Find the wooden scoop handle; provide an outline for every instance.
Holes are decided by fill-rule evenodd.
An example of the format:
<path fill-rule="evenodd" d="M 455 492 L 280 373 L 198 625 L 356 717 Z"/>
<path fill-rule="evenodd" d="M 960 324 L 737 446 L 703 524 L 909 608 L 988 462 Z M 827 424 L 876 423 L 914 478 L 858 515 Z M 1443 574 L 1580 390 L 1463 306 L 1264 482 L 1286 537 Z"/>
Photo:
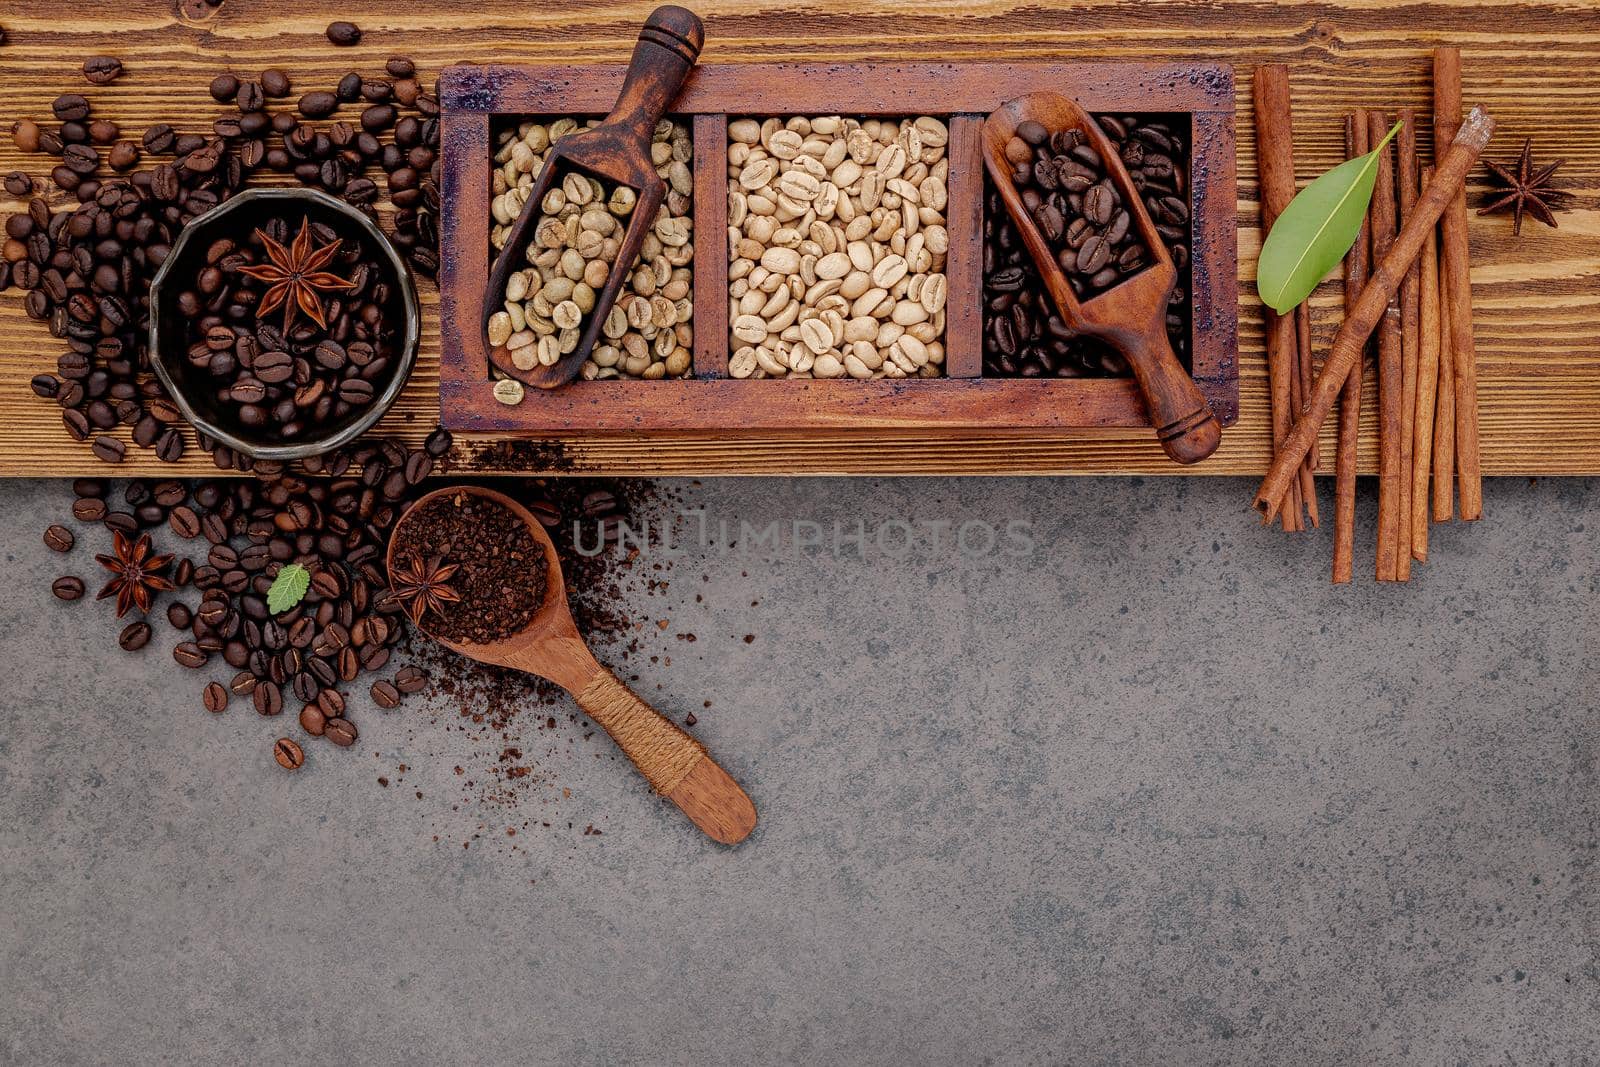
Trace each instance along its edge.
<path fill-rule="evenodd" d="M 1197 463 L 1209 457 L 1220 444 L 1221 426 L 1196 384 L 1179 362 L 1170 344 L 1163 320 L 1156 318 L 1152 327 L 1139 332 L 1118 330 L 1106 332 L 1105 338 L 1125 356 L 1141 389 L 1161 446 L 1171 459 L 1185 465 Z"/>
<path fill-rule="evenodd" d="M 575 695 L 578 705 L 597 723 L 602 726 L 657 792 L 672 800 L 700 829 L 719 843 L 739 844 L 753 829 L 758 819 L 752 802 L 735 781 L 707 754 L 703 745 L 649 705 L 604 668 L 600 668 Z"/>
<path fill-rule="evenodd" d="M 640 32 L 619 97 L 606 124 L 626 127 L 646 145 L 655 126 L 679 90 L 696 61 L 704 43 L 704 27 L 698 16 L 680 6 L 664 5 L 653 10 Z"/>

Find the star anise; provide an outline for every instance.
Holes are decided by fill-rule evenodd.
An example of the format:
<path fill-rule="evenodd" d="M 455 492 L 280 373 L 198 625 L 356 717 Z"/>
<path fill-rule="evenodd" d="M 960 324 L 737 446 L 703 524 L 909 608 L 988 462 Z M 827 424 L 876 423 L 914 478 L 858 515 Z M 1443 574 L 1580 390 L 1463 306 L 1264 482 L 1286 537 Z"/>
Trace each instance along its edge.
<path fill-rule="evenodd" d="M 397 565 L 391 577 L 390 596 L 404 608 L 413 622 L 418 625 L 428 610 L 440 610 L 444 604 L 459 602 L 460 596 L 447 582 L 458 571 L 458 565 L 444 563 L 442 557 L 436 556 L 424 562 L 419 556 L 409 555 Z"/>
<path fill-rule="evenodd" d="M 1515 167 L 1485 160 L 1485 166 L 1501 187 L 1477 213 L 1482 216 L 1509 210 L 1513 212 L 1513 235 L 1519 235 L 1525 211 L 1552 228 L 1558 227 L 1553 211 L 1570 193 L 1548 186 L 1549 180 L 1565 160 L 1559 160 L 1535 172 L 1532 160 L 1530 137 L 1524 140 L 1520 158 Z"/>
<path fill-rule="evenodd" d="M 257 318 L 263 318 L 281 306 L 285 309 L 283 329 L 287 331 L 297 310 L 302 311 L 322 328 L 327 328 L 321 301 L 321 293 L 353 288 L 354 283 L 323 270 L 339 251 L 340 243 L 337 239 L 320 248 L 313 249 L 309 219 L 305 218 L 296 237 L 287 249 L 259 228 L 254 232 L 267 251 L 269 263 L 239 269 L 241 273 L 270 285 L 256 308 Z"/>
<path fill-rule="evenodd" d="M 115 576 L 97 594 L 96 600 L 116 595 L 117 599 L 116 615 L 120 618 L 131 608 L 136 607 L 143 613 L 148 613 L 154 592 L 174 589 L 173 583 L 159 573 L 166 570 L 174 557 L 170 554 L 150 556 L 152 538 L 146 533 L 135 541 L 131 541 L 120 531 L 115 533 L 113 555 L 99 554 L 94 558 Z"/>

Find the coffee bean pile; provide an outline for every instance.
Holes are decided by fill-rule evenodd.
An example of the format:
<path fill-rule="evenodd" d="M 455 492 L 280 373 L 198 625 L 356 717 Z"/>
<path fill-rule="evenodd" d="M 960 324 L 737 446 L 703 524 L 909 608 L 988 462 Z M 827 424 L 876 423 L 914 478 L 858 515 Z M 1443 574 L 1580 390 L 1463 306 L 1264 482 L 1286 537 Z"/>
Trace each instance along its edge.
<path fill-rule="evenodd" d="M 1020 194 L 1079 299 L 1091 299 L 1148 265 L 1148 255 L 1096 152 L 1077 131 L 1048 132 L 1037 123 L 1024 123 L 1006 150 Z M 1122 356 L 1101 342 L 1075 334 L 1060 318 L 998 193 L 991 186 L 986 194 L 984 227 L 985 371 L 991 375 L 1033 377 L 1127 376 L 1130 372 Z M 1186 141 L 1168 120 L 1150 117 L 1101 115 L 1096 119 L 1119 153 L 1177 269 L 1179 278 L 1168 303 L 1167 334 L 1181 361 L 1188 358 L 1190 240 Z"/>
<path fill-rule="evenodd" d="M 367 174 L 374 165 L 385 173 L 394 213 L 390 235 L 418 272 L 431 277 L 437 270 L 438 108 L 436 96 L 425 90 L 410 59 L 395 57 L 380 78 L 348 73 L 332 90 L 304 93 L 293 110 L 276 105 L 293 92 L 289 76 L 273 69 L 250 81 L 227 72 L 210 83 L 212 98 L 234 106 L 205 132 L 182 132 L 165 122 L 150 126 L 138 140 L 124 137 L 116 122 L 93 116 L 90 100 L 68 93 L 52 101 L 52 124 L 22 118 L 11 129 L 18 149 L 60 158 L 49 177 L 56 189 L 79 202 L 73 210 L 55 211 L 42 195 L 5 221 L 0 290 L 13 285 L 27 292 L 25 310 L 66 344 L 54 371 L 33 378 L 32 391 L 61 405 L 66 431 L 112 463 L 121 460 L 125 445 L 110 433 L 119 426 L 132 427 L 132 442 L 173 463 L 184 454 L 181 414 L 149 372 L 146 338 L 149 284 L 183 225 L 244 188 L 261 171 L 279 172 L 335 194 L 375 217 L 380 188 Z M 201 438 L 222 468 L 251 469 L 251 461 Z M 34 191 L 28 175 L 13 173 L 4 180 L 8 192 L 21 197 Z M 361 105 L 354 122 L 336 117 L 345 105 Z"/>
<path fill-rule="evenodd" d="M 392 440 L 373 440 L 328 460 L 325 476 L 281 475 L 258 479 L 136 480 L 118 484 L 85 477 L 74 481 L 73 519 L 83 527 L 78 535 L 62 523 L 48 526 L 42 538 L 57 553 L 109 551 L 113 534 L 152 536 L 155 553 L 174 552 L 178 558 L 163 573 L 175 590 L 155 593 L 149 614 L 122 627 L 118 644 L 130 654 L 144 649 L 153 636 L 152 622 L 164 616 L 173 635 L 172 658 L 187 669 L 215 669 L 218 660 L 234 673 L 203 685 L 199 703 L 209 713 L 223 713 L 236 699 L 271 717 L 297 705 L 304 733 L 346 748 L 360 736 L 346 705 L 345 692 L 372 676 L 369 691 L 380 708 L 391 708 L 430 685 L 428 672 L 411 664 L 388 674 L 388 666 L 409 626 L 403 604 L 392 598 L 384 563 L 386 541 L 400 513 L 428 488 L 422 481 L 444 469 L 452 444 L 448 433 L 437 429 L 422 448 L 409 452 Z M 569 519 L 599 526 L 590 536 L 609 546 L 619 539 L 622 505 L 611 491 L 588 483 L 561 480 L 535 482 L 522 495 L 530 512 L 555 536 Z M 627 628 L 612 617 L 618 592 L 608 581 L 605 556 L 572 555 L 577 591 L 574 608 L 587 631 L 608 632 Z M 305 599 L 284 613 L 271 613 L 266 594 L 280 569 L 292 561 L 312 572 Z M 55 578 L 51 592 L 62 601 L 76 601 L 99 589 L 109 574 L 90 562 L 91 571 Z M 529 584 L 529 598 L 542 599 L 542 585 Z"/>
<path fill-rule="evenodd" d="M 171 653 L 181 666 L 202 670 L 218 658 L 236 672 L 227 684 L 213 681 L 203 688 L 202 703 L 209 712 L 224 711 L 231 696 L 248 700 L 260 715 L 276 716 L 292 703 L 301 705 L 300 722 L 306 732 L 346 747 L 357 739 L 357 728 L 346 716 L 342 687 L 385 669 L 407 623 L 400 607 L 390 602 L 383 553 L 394 521 L 452 445 L 442 429 L 430 436 L 424 448 L 408 452 L 393 441 L 373 441 L 338 459 L 329 477 L 280 476 L 272 479 L 133 480 L 116 493 L 99 479 L 76 479 L 73 518 L 127 536 L 147 534 L 171 547 L 187 542 L 201 547 L 178 558 L 166 575 L 176 590 L 151 606 L 151 617 L 162 611 L 178 638 Z M 280 568 L 298 562 L 312 573 L 306 596 L 286 612 L 272 614 L 266 596 Z M 143 648 L 152 634 L 147 619 L 137 619 L 123 630 L 118 643 L 129 652 Z M 56 580 L 51 590 L 62 600 L 79 600 L 87 589 L 84 578 L 70 574 Z M 389 683 L 397 694 L 416 692 L 427 683 L 422 672 L 402 669 Z M 53 549 L 70 551 L 75 540 L 66 528 L 53 525 L 44 536 Z M 349 462 L 361 463 L 359 476 L 348 474 Z"/>
<path fill-rule="evenodd" d="M 192 284 L 177 296 L 178 309 L 190 324 L 189 364 L 214 379 L 213 399 L 218 409 L 232 414 L 242 426 L 292 441 L 314 426 L 347 417 L 372 404 L 397 348 L 398 299 L 384 277 L 386 265 L 363 251 L 361 244 L 323 223 L 299 220 L 309 251 L 331 249 L 331 257 L 318 270 L 340 283 L 313 295 L 325 326 L 305 314 L 292 291 L 278 309 L 263 311 L 263 300 L 278 282 L 245 273 L 250 269 L 275 268 L 266 243 L 273 242 L 279 255 L 292 254 L 300 234 L 281 216 L 241 240 L 222 238 L 210 245 Z"/>

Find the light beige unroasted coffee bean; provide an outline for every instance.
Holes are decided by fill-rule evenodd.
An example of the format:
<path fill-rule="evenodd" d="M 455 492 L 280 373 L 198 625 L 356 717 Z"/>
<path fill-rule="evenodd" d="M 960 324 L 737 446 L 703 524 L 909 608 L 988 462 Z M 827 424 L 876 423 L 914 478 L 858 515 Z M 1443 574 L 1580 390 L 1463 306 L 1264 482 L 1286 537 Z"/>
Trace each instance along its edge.
<path fill-rule="evenodd" d="M 948 240 L 944 211 L 948 201 L 948 127 L 932 116 L 893 120 L 822 117 L 738 118 L 729 122 L 728 173 L 730 374 L 737 378 L 793 376 L 871 378 L 942 374 Z"/>
<path fill-rule="evenodd" d="M 624 187 L 598 189 L 579 174 L 566 174 L 539 207 L 556 219 L 536 232 L 535 242 L 545 251 L 556 253 L 513 273 L 506 289 L 504 309 L 490 318 L 490 342 L 508 348 L 513 366 L 522 370 L 551 365 L 576 346 L 613 269 L 625 226 L 638 200 L 635 191 Z M 663 206 L 651 222 L 638 261 L 629 267 L 615 304 L 579 373 L 586 379 L 683 377 L 692 371 L 693 323 L 692 143 L 686 124 L 665 119 L 655 128 L 650 148 L 652 164 L 668 187 Z M 525 123 L 500 133 L 494 158 L 491 246 L 501 250 L 532 189 L 552 144 L 585 127 L 572 119 Z M 648 303 L 658 295 L 675 306 L 669 321 L 655 315 L 628 315 L 627 307 L 637 298 Z M 571 326 L 574 306 L 580 319 Z"/>
<path fill-rule="evenodd" d="M 496 400 L 507 406 L 516 406 L 523 401 L 525 394 L 525 388 L 521 382 L 514 379 L 506 378 L 496 381 L 493 387 L 493 394 Z"/>

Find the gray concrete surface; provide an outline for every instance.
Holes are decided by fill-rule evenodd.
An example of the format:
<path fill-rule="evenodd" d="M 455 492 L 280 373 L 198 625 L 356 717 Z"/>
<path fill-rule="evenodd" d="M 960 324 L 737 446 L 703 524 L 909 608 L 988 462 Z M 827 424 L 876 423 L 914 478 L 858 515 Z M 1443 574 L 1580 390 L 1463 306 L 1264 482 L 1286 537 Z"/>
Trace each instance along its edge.
<path fill-rule="evenodd" d="M 55 603 L 46 588 L 64 564 L 40 545 L 39 530 L 68 504 L 65 484 L 0 484 L 6 595 L 0 599 L 0 1060 L 10 1063 L 1110 1063 L 1115 1064 L 1588 1063 L 1600 1058 L 1596 766 L 1596 482 L 1490 482 L 1487 522 L 1436 532 L 1434 559 L 1408 588 L 1327 585 L 1328 536 L 1267 533 L 1251 523 L 1242 480 L 731 481 L 676 487 L 712 523 L 847 523 L 1023 521 L 1034 547 L 1021 557 L 936 551 L 923 533 L 913 554 L 690 544 L 664 563 L 665 591 L 627 586 L 644 625 L 626 665 L 661 705 L 699 714 L 698 734 L 750 788 L 762 825 L 737 851 L 709 846 L 559 706 L 524 709 L 508 729 L 536 769 L 509 800 L 482 789 L 502 739 L 464 721 L 446 694 L 385 714 L 359 699 L 360 744 L 347 753 L 320 747 L 293 777 L 270 762 L 268 744 L 288 727 L 236 705 L 217 718 L 200 711 L 197 680 L 158 649 L 121 655 L 104 605 Z"/>

